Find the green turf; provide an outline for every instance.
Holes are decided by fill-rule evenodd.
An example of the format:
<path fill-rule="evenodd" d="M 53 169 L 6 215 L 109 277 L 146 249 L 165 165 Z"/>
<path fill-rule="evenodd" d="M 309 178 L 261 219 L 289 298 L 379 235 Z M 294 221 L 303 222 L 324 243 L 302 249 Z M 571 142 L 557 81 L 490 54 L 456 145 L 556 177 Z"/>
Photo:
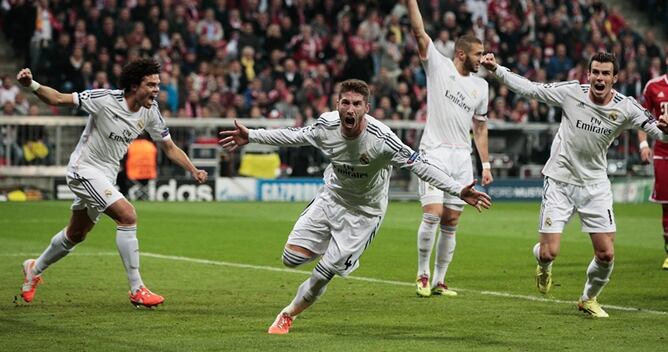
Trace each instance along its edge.
<path fill-rule="evenodd" d="M 298 318 L 288 336 L 269 336 L 265 331 L 280 309 L 288 303 L 314 264 L 293 272 L 270 271 L 268 267 L 281 269 L 281 249 L 295 220 L 305 205 L 301 203 L 137 203 L 143 279 L 151 289 L 166 296 L 167 303 L 155 310 L 135 310 L 126 299 L 127 284 L 119 257 L 115 253 L 114 224 L 105 217 L 72 255 L 48 269 L 32 305 L 11 303 L 21 283 L 20 264 L 29 254 L 40 254 L 54 233 L 64 226 L 70 211 L 67 203 L 60 202 L 0 203 L 0 351 L 242 351 L 412 351 L 463 350 L 500 351 L 663 351 L 668 341 L 668 271 L 659 270 L 664 256 L 660 231 L 660 208 L 655 205 L 617 205 L 616 265 L 611 281 L 599 300 L 605 305 L 641 309 L 632 312 L 609 307 L 609 320 L 584 319 L 573 303 L 580 296 L 592 250 L 587 236 L 579 232 L 579 221 L 575 217 L 563 236 L 561 255 L 553 267 L 556 286 L 544 302 L 529 299 L 542 297 L 533 287 L 534 260 L 530 252 L 536 238 L 538 203 L 499 203 L 482 215 L 468 208 L 459 226 L 457 251 L 448 276 L 450 286 L 461 290 L 458 298 L 417 298 L 412 285 L 416 270 L 416 230 L 422 213 L 417 203 L 392 203 L 380 232 L 353 277 L 386 280 L 377 282 L 335 278 L 324 297 Z"/>

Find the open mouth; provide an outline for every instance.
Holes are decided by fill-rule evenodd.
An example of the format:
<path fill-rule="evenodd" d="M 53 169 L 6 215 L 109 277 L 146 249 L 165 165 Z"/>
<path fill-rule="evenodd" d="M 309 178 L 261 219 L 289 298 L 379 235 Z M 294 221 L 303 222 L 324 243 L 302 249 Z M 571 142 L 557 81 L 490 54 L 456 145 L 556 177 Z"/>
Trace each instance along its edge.
<path fill-rule="evenodd" d="M 605 89 L 605 84 L 601 83 L 596 83 L 593 85 L 594 91 L 596 91 L 598 93 L 602 93 Z"/>
<path fill-rule="evenodd" d="M 344 123 L 346 126 L 347 127 L 352 128 L 350 127 L 354 127 L 356 121 L 354 117 L 350 116 L 348 116 L 344 118 Z"/>

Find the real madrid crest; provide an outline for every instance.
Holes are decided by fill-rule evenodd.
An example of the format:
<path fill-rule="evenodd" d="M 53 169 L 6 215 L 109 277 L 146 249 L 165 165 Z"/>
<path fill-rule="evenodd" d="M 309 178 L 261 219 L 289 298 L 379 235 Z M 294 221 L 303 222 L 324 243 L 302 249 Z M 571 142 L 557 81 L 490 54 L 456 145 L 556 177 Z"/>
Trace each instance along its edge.
<path fill-rule="evenodd" d="M 105 196 L 108 197 L 109 197 L 113 194 L 111 190 L 109 189 L 108 189 L 104 191 Z"/>
<path fill-rule="evenodd" d="M 366 153 L 362 153 L 360 156 L 359 161 L 364 164 L 367 165 L 371 162 L 370 161 Z"/>
<path fill-rule="evenodd" d="M 616 121 L 618 116 L 618 113 L 616 112 L 611 112 L 609 116 L 612 121 Z"/>
<path fill-rule="evenodd" d="M 143 120 L 141 119 L 140 119 L 137 124 L 137 127 L 141 130 L 143 130 L 145 125 Z"/>
<path fill-rule="evenodd" d="M 548 226 L 551 226 L 552 225 L 552 221 L 550 217 L 547 217 L 545 220 L 545 224 Z"/>

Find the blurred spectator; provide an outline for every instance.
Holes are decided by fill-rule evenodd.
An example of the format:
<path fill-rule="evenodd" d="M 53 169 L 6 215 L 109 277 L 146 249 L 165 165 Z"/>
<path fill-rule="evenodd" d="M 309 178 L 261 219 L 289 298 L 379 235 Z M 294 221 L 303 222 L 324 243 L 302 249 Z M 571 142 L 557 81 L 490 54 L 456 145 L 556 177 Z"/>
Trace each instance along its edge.
<path fill-rule="evenodd" d="M 14 80 L 11 76 L 7 75 L 2 78 L 2 85 L 0 88 L 0 106 L 4 106 L 8 102 L 14 104 L 16 100 L 16 96 L 20 93 L 19 87 L 14 84 Z"/>

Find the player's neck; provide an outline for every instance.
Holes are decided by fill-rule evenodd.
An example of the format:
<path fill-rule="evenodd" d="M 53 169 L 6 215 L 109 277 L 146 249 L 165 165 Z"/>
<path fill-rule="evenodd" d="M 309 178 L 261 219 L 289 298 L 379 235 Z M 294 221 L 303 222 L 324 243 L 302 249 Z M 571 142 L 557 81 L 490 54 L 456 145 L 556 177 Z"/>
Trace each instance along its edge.
<path fill-rule="evenodd" d="M 343 123 L 341 126 L 341 133 L 344 138 L 349 140 L 353 140 L 357 138 L 362 134 L 365 129 L 367 124 L 366 119 L 362 118 L 362 119 L 357 127 L 352 129 L 348 129 L 343 126 Z"/>
<path fill-rule="evenodd" d="M 131 112 L 136 112 L 140 110 L 141 106 L 134 96 L 125 95 L 124 97 L 126 101 L 127 107 Z"/>
<path fill-rule="evenodd" d="M 455 58 L 453 61 L 456 69 L 461 76 L 469 76 L 470 73 L 471 72 L 464 67 L 464 62 L 455 57 Z"/>
<path fill-rule="evenodd" d="M 612 90 L 607 94 L 603 97 L 596 97 L 590 89 L 589 96 L 589 98 L 594 104 L 604 106 L 608 104 L 612 99 L 615 94 L 615 90 Z"/>

